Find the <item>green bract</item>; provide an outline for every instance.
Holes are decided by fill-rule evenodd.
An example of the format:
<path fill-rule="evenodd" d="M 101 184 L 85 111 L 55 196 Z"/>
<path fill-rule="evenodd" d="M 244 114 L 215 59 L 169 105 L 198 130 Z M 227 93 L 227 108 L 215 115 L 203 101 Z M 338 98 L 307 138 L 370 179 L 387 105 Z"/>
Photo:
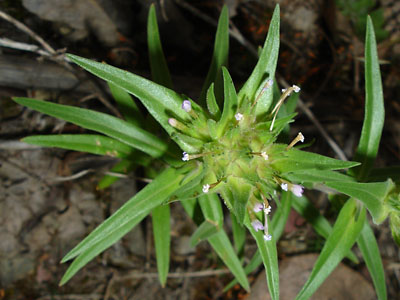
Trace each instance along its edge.
<path fill-rule="evenodd" d="M 394 237 L 399 241 L 399 200 L 392 181 L 383 177 L 382 182 L 356 182 L 366 181 L 377 153 L 384 117 L 382 90 L 375 41 L 371 22 L 368 18 L 366 49 L 366 82 L 367 86 L 366 115 L 359 146 L 355 158 L 356 162 L 342 161 L 297 149 L 295 144 L 305 140 L 300 132 L 290 144 L 277 143 L 278 136 L 287 129 L 295 116 L 293 102 L 286 109 L 284 102 L 286 98 L 299 92 L 300 88 L 294 85 L 279 92 L 274 80 L 279 48 L 279 5 L 274 11 L 267 38 L 254 71 L 241 89 L 237 92 L 227 69 L 229 39 L 227 7 L 223 8 L 218 25 L 212 63 L 198 102 L 185 98 L 172 90 L 172 83 L 161 46 L 154 7 L 149 12 L 148 35 L 150 63 L 154 82 L 108 65 L 69 54 L 69 59 L 95 75 L 107 81 L 117 104 L 122 110 L 125 120 L 89 110 L 25 98 L 13 99 L 18 103 L 39 111 L 68 121 L 97 132 L 102 135 L 66 135 L 25 137 L 24 142 L 118 157 L 122 159 L 111 171 L 116 172 L 128 172 L 140 165 L 145 167 L 146 175 L 154 179 L 90 234 L 64 257 L 63 262 L 74 259 L 61 281 L 62 285 L 91 260 L 118 240 L 148 215 L 152 215 L 158 269 L 161 283 L 165 285 L 169 269 L 170 223 L 169 202 L 180 201 L 188 214 L 199 226 L 191 238 L 192 245 L 207 240 L 241 285 L 249 291 L 247 274 L 264 262 L 271 299 L 279 299 L 279 278 L 276 242 L 282 233 L 291 208 L 295 209 L 310 222 L 318 234 L 327 239 L 320 256 L 307 282 L 297 298 L 307 300 L 344 257 L 358 261 L 350 249 L 357 242 L 369 268 L 380 300 L 386 298 L 383 270 L 375 239 L 366 217 L 367 209 L 376 223 L 381 223 L 390 213 Z M 333 227 L 329 223 L 303 194 L 305 187 L 341 192 L 351 197 L 343 206 Z M 246 227 L 257 242 L 258 250 L 248 265 L 244 268 L 239 257 L 243 255 Z M 225 203 L 231 215 L 234 241 L 233 246 L 223 228 L 224 216 L 221 202 Z M 158 124 L 142 116 L 130 94 L 139 99 Z M 98 185 L 104 189 L 118 179 L 107 175 Z M 336 171 L 360 165 L 347 175 Z M 164 134 L 158 134 L 161 127 L 165 130 Z M 171 138 L 177 145 L 170 145 Z"/>

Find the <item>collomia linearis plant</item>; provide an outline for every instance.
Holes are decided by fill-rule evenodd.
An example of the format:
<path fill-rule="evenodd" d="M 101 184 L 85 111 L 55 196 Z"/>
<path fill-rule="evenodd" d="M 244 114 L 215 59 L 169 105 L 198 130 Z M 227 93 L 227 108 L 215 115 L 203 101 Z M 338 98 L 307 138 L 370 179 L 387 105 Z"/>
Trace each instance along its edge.
<path fill-rule="evenodd" d="M 247 274 L 264 264 L 269 291 L 272 299 L 279 299 L 279 275 L 276 243 L 280 237 L 292 207 L 303 215 L 326 241 L 312 272 L 296 299 L 308 299 L 344 257 L 359 262 L 351 248 L 357 244 L 369 269 L 379 299 L 386 299 L 386 289 L 382 264 L 376 240 L 366 217 L 368 211 L 375 223 L 379 224 L 389 216 L 394 238 L 399 243 L 399 189 L 383 170 L 374 171 L 374 181 L 370 176 L 380 139 L 384 116 L 382 89 L 373 27 L 370 18 L 367 27 L 365 58 L 366 112 L 360 142 L 353 161 L 343 161 L 300 150 L 297 143 L 305 141 L 301 132 L 289 143 L 278 142 L 278 138 L 288 134 L 288 127 L 296 114 L 294 110 L 300 88 L 294 85 L 280 91 L 274 78 L 279 48 L 279 5 L 274 12 L 267 37 L 253 72 L 238 93 L 226 68 L 229 48 L 229 27 L 227 8 L 223 7 L 218 25 L 212 62 L 200 96 L 195 101 L 172 90 L 172 84 L 161 46 L 154 6 L 150 10 L 148 24 L 148 39 L 150 63 L 154 82 L 108 65 L 68 54 L 70 60 L 97 76 L 107 81 L 117 104 L 122 107 L 125 120 L 90 110 L 26 98 L 16 98 L 15 101 L 30 108 L 67 121 L 101 134 L 53 135 L 26 137 L 24 141 L 32 144 L 69 149 L 121 158 L 111 171 L 123 173 L 142 165 L 146 175 L 157 174 L 151 182 L 130 199 L 117 211 L 101 224 L 63 258 L 62 263 L 74 259 L 60 283 L 65 284 L 86 264 L 120 239 L 150 213 L 152 217 L 158 271 L 161 284 L 166 285 L 169 267 L 170 229 L 170 203 L 178 200 L 198 226 L 191 239 L 192 245 L 207 240 L 235 278 L 227 288 L 238 282 L 245 290 L 250 290 Z M 303 194 L 304 189 L 315 189 L 345 194 L 349 197 L 343 203 L 333 227 Z M 247 229 L 255 239 L 258 249 L 249 263 L 244 267 L 241 261 Z M 162 127 L 146 126 L 149 118 L 145 118 L 129 94 L 135 96 Z M 232 220 L 233 246 L 224 228 L 223 201 Z M 99 184 L 99 188 L 105 188 L 118 179 L 107 175 Z M 400 179 L 397 173 L 391 177 L 396 182 Z M 168 134 L 159 135 L 161 130 Z M 346 173 L 338 170 L 349 169 Z"/>

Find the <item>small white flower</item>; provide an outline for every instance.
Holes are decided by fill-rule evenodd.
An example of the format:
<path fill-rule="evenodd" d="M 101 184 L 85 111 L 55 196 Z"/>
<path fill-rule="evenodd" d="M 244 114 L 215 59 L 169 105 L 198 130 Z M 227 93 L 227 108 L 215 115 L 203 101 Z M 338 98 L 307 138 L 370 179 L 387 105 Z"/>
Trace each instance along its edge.
<path fill-rule="evenodd" d="M 285 93 L 287 89 L 285 88 L 284 88 L 280 90 L 282 91 L 280 92 Z"/>
<path fill-rule="evenodd" d="M 264 209 L 264 205 L 263 204 L 258 202 L 258 203 L 255 204 L 253 208 L 253 211 L 257 213 L 263 210 Z"/>
<path fill-rule="evenodd" d="M 235 115 L 235 119 L 238 121 L 242 120 L 243 118 L 243 114 L 239 113 L 236 113 Z"/>
<path fill-rule="evenodd" d="M 262 223 L 258 220 L 254 220 L 251 224 L 254 229 L 256 232 L 260 230 L 264 230 L 264 227 Z"/>
<path fill-rule="evenodd" d="M 189 154 L 187 152 L 183 152 L 183 155 L 182 160 L 185 161 L 189 161 Z"/>
<path fill-rule="evenodd" d="M 264 236 L 263 236 L 265 241 L 269 241 L 273 238 L 272 237 L 270 234 L 264 234 Z"/>
<path fill-rule="evenodd" d="M 302 196 L 304 189 L 304 187 L 300 185 L 293 185 L 291 189 L 292 192 L 295 196 L 300 197 Z"/>
<path fill-rule="evenodd" d="M 268 160 L 269 158 L 268 154 L 265 153 L 267 152 L 261 152 L 261 156 L 265 159 L 263 160 Z"/>
<path fill-rule="evenodd" d="M 177 120 L 173 118 L 169 118 L 168 121 L 169 125 L 173 126 L 171 127 L 176 127 L 177 123 Z"/>
<path fill-rule="evenodd" d="M 272 208 L 270 207 L 272 206 L 269 206 L 264 209 L 264 213 L 267 215 L 270 214 Z"/>
<path fill-rule="evenodd" d="M 285 191 L 288 191 L 288 184 L 286 183 L 281 183 L 281 189 Z"/>
<path fill-rule="evenodd" d="M 298 135 L 300 141 L 303 142 L 304 142 L 304 138 L 305 139 L 301 132 L 299 132 Z"/>
<path fill-rule="evenodd" d="M 187 111 L 185 112 L 190 112 L 192 108 L 191 106 L 191 102 L 189 100 L 185 100 L 182 102 L 182 106 L 181 106 L 183 110 Z"/>
<path fill-rule="evenodd" d="M 300 87 L 296 86 L 298 85 L 294 85 L 292 86 L 294 90 L 294 92 L 298 93 L 300 91 Z"/>
<path fill-rule="evenodd" d="M 205 184 L 204 186 L 203 184 L 202 190 L 204 193 L 208 193 L 210 188 L 210 185 L 209 184 Z"/>

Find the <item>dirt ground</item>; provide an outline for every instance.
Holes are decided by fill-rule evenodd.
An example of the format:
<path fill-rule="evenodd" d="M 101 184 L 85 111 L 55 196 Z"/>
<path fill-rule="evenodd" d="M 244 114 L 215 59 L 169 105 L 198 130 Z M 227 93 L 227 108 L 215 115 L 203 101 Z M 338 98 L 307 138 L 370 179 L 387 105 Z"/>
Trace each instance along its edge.
<path fill-rule="evenodd" d="M 44 1 L 34 0 L 1 0 L 0 5 L 0 283 L 0 299 L 61 299 L 65 300 L 86 299 L 268 299 L 263 267 L 249 275 L 253 293 L 248 294 L 238 286 L 224 293 L 222 288 L 233 279 L 207 243 L 202 242 L 195 248 L 190 247 L 189 238 L 197 226 L 186 215 L 179 203 L 172 203 L 172 241 L 170 275 L 166 287 L 162 288 L 158 282 L 151 224 L 148 218 L 121 240 L 91 262 L 63 287 L 57 286 L 68 265 L 59 263 L 62 257 L 93 229 L 144 186 L 140 169 L 104 190 L 96 190 L 97 183 L 114 163 L 114 159 L 62 150 L 41 148 L 21 143 L 20 138 L 34 134 L 67 133 L 82 133 L 84 129 L 24 108 L 11 101 L 12 96 L 25 96 L 93 109 L 121 116 L 105 84 L 64 59 L 66 52 L 105 62 L 150 78 L 146 39 L 146 22 L 150 1 L 96 0 L 89 1 L 69 0 Z M 317 120 L 338 145 L 342 154 L 351 159 L 358 141 L 364 113 L 363 33 L 357 27 L 360 11 L 354 11 L 349 15 L 332 0 L 314 0 L 246 1 L 242 0 L 208 1 L 171 0 L 156 1 L 161 37 L 176 90 L 197 99 L 210 62 L 218 15 L 224 2 L 230 10 L 231 29 L 229 71 L 239 87 L 249 75 L 256 61 L 254 54 L 264 41 L 275 2 L 281 5 L 281 43 L 277 81 L 300 85 L 303 104 L 292 128 L 294 135 L 300 130 L 312 144 L 307 150 L 333 157 L 339 157 L 313 122 Z M 400 160 L 400 2 L 393 0 L 380 0 L 369 11 L 380 9 L 384 20 L 379 26 L 379 53 L 385 98 L 386 120 L 376 165 L 380 167 L 398 165 Z M 278 244 L 280 257 L 282 299 L 292 299 L 307 277 L 323 242 L 300 217 L 292 211 L 284 235 Z M 362 299 L 375 299 L 371 279 L 364 263 L 355 265 L 345 260 L 312 299 Z M 400 250 L 392 240 L 389 226 L 387 222 L 379 226 L 373 226 L 383 258 L 389 299 L 400 299 Z M 331 216 L 331 208 L 325 195 L 308 191 L 308 195 L 327 216 Z M 248 235 L 245 256 L 246 263 L 256 249 L 255 244 Z M 307 116 L 305 109 L 311 110 L 314 118 Z M 230 224 L 227 217 L 226 228 L 230 232 Z"/>

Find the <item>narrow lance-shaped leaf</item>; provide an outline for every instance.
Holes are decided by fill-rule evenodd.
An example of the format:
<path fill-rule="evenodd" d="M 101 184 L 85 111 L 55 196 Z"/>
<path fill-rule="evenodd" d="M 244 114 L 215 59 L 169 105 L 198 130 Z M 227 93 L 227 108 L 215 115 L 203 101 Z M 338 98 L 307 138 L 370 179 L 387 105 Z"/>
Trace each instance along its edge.
<path fill-rule="evenodd" d="M 90 72 L 97 76 L 122 88 L 139 99 L 151 114 L 170 135 L 176 130 L 168 124 L 168 119 L 171 117 L 177 117 L 177 118 L 185 121 L 189 120 L 189 116 L 185 111 L 181 109 L 182 97 L 175 92 L 167 88 L 142 77 L 106 64 L 93 61 L 72 54 L 68 54 L 68 58 Z"/>
<path fill-rule="evenodd" d="M 170 245 L 171 241 L 170 224 L 170 209 L 169 205 L 160 205 L 153 210 L 152 215 L 153 232 L 155 245 L 156 254 L 157 268 L 161 285 L 164 287 L 167 279 L 169 269 L 170 255 Z"/>
<path fill-rule="evenodd" d="M 361 251 L 366 264 L 373 281 L 377 295 L 379 300 L 383 300 L 387 299 L 385 276 L 381 258 L 379 248 L 376 239 L 372 230 L 366 219 L 360 235 L 357 241 L 357 243 Z"/>
<path fill-rule="evenodd" d="M 217 133 L 219 137 L 223 134 L 229 121 L 232 120 L 237 109 L 238 104 L 236 91 L 231 77 L 227 69 L 224 66 L 222 69 L 223 73 L 224 85 L 224 105 L 222 114 L 220 119 L 217 125 Z"/>
<path fill-rule="evenodd" d="M 116 102 L 120 112 L 121 112 L 124 117 L 126 121 L 137 126 L 142 127 L 144 123 L 144 119 L 136 104 L 130 95 L 126 91 L 112 83 L 108 82 L 108 84 L 111 93 Z"/>
<path fill-rule="evenodd" d="M 361 201 L 365 206 L 373 217 L 373 221 L 377 224 L 379 224 L 387 217 L 388 211 L 387 206 L 382 204 L 383 202 L 389 192 L 394 186 L 393 182 L 389 178 L 386 182 L 370 183 L 341 182 L 340 181 L 334 182 L 329 182 L 325 183 L 325 185 L 351 197 L 355 198 Z"/>
<path fill-rule="evenodd" d="M 164 86 L 168 88 L 173 88 L 172 82 L 166 61 L 164 55 L 160 39 L 156 13 L 154 4 L 152 4 L 149 11 L 147 27 L 147 35 L 149 54 L 152 77 L 153 81 Z"/>
<path fill-rule="evenodd" d="M 250 290 L 249 284 L 245 273 L 242 266 L 228 237 L 224 230 L 220 230 L 219 232 L 209 238 L 208 241 L 213 248 L 241 285 L 248 291 Z M 223 215 L 220 200 L 216 194 L 205 194 L 199 198 L 199 203 L 205 218 L 209 220 L 213 221 L 222 226 L 223 219 Z"/>
<path fill-rule="evenodd" d="M 365 209 L 357 207 L 357 202 L 353 199 L 349 199 L 341 210 L 334 226 L 331 234 L 327 240 L 314 266 L 309 278 L 296 298 L 297 300 L 309 299 L 312 295 L 330 274 L 349 251 L 356 241 L 363 227 L 366 214 Z"/>
<path fill-rule="evenodd" d="M 273 234 L 271 240 L 265 241 L 263 236 L 263 232 L 256 232 L 253 228 L 250 223 L 249 216 L 247 215 L 245 220 L 245 224 L 248 229 L 256 241 L 258 250 L 260 253 L 264 264 L 266 275 L 269 292 L 272 300 L 279 300 L 279 273 L 277 251 L 276 244 Z"/>
<path fill-rule="evenodd" d="M 280 39 L 279 35 L 280 27 L 280 13 L 279 4 L 275 8 L 270 24 L 269 30 L 259 59 L 256 66 L 251 75 L 238 94 L 240 104 L 244 101 L 254 101 L 255 97 L 260 93 L 264 86 L 265 82 L 269 79 L 274 79 L 278 56 Z M 256 111 L 257 115 L 261 115 L 267 113 L 272 102 L 273 94 L 273 90 L 271 88 L 266 90 L 260 98 L 257 103 Z"/>
<path fill-rule="evenodd" d="M 122 158 L 130 155 L 133 149 L 126 144 L 114 139 L 102 135 L 80 134 L 62 134 L 58 135 L 50 135 L 30 136 L 22 139 L 23 142 L 46 147 L 56 147 L 64 149 L 85 152 L 100 155 L 105 155 Z"/>
<path fill-rule="evenodd" d="M 223 83 L 221 69 L 224 65 L 226 67 L 228 62 L 229 46 L 229 20 L 228 9 L 226 5 L 224 5 L 219 18 L 215 40 L 214 47 L 213 55 L 210 67 L 204 83 L 202 89 L 200 96 L 200 103 L 204 106 L 206 98 L 207 91 L 212 83 L 216 84 L 215 85 L 215 93 L 217 100 L 221 101 L 223 96 Z"/>
<path fill-rule="evenodd" d="M 354 160 L 362 162 L 362 163 L 357 169 L 353 170 L 357 177 L 362 180 L 366 179 L 370 170 L 372 167 L 378 150 L 385 117 L 382 84 L 374 30 L 371 19 L 368 15 L 367 22 L 367 28 L 365 46 L 365 86 L 366 90 L 365 111 L 364 121 L 360 139 Z"/>
<path fill-rule="evenodd" d="M 84 128 L 96 131 L 102 133 L 118 140 L 130 146 L 146 153 L 153 157 L 159 157 L 163 155 L 167 149 L 167 145 L 155 136 L 148 132 L 132 124 L 112 116 L 102 113 L 86 109 L 58 104 L 44 101 L 26 98 L 14 98 L 14 101 L 20 104 L 49 115 L 68 121 Z"/>
<path fill-rule="evenodd" d="M 103 239 L 105 235 L 108 235 L 118 228 L 118 226 L 129 222 L 142 213 L 148 214 L 155 207 L 161 203 L 173 193 L 178 188 L 183 176 L 174 169 L 168 168 L 159 175 L 154 180 L 128 201 L 110 217 L 101 224 L 63 258 L 61 262 L 65 262 L 74 258 L 94 244 Z"/>

